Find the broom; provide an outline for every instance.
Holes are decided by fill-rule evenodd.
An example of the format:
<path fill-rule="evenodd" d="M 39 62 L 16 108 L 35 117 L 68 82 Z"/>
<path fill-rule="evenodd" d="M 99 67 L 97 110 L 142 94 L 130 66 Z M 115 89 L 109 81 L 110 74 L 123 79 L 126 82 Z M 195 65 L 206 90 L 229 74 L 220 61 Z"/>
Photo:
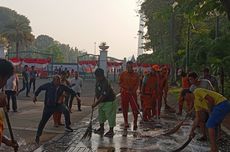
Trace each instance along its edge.
<path fill-rule="evenodd" d="M 134 95 L 132 95 L 128 93 L 129 97 L 130 95 L 134 103 L 136 108 L 137 108 L 137 110 L 140 115 L 141 119 L 144 120 L 144 118 L 142 114 L 140 109 L 139 108 L 139 107 L 136 101 L 133 96 Z"/>
<path fill-rule="evenodd" d="M 173 134 L 178 131 L 183 124 L 185 120 L 189 117 L 190 113 L 190 112 L 187 114 L 186 114 L 185 118 L 179 122 L 178 123 L 175 127 L 170 130 L 169 130 L 165 133 L 162 135 L 169 135 Z M 191 112 L 193 110 L 192 108 Z"/>
<path fill-rule="evenodd" d="M 92 136 L 92 129 L 93 115 L 94 108 L 92 108 L 90 120 L 90 122 L 86 130 L 86 131 L 80 141 L 87 139 L 90 140 Z M 95 102 L 95 96 L 94 98 L 94 104 Z"/>
<path fill-rule="evenodd" d="M 14 152 L 17 152 L 18 150 L 18 145 L 16 141 L 15 141 L 13 133 L 11 126 L 11 125 L 8 114 L 6 107 L 2 108 L 4 109 L 5 119 L 6 117 L 6 122 L 8 126 L 9 132 L 11 137 L 11 141 L 14 142 L 16 143 L 14 144 L 17 144 L 17 146 L 14 147 Z"/>
<path fill-rule="evenodd" d="M 193 135 L 193 137 L 189 137 L 185 143 L 180 147 L 175 150 L 171 151 L 174 152 L 179 152 L 183 150 L 191 141 L 194 137 Z"/>

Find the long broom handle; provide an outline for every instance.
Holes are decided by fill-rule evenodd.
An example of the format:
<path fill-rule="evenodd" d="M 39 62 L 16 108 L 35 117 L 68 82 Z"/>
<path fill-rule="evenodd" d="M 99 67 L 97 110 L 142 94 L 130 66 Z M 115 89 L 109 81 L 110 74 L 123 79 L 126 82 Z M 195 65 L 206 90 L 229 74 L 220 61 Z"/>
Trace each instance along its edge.
<path fill-rule="evenodd" d="M 139 114 L 140 114 L 141 119 L 144 120 L 143 116 L 139 108 L 135 99 L 134 99 L 133 95 L 130 94 L 130 93 L 126 93 L 129 94 L 129 97 L 130 95 L 137 109 Z"/>
<path fill-rule="evenodd" d="M 92 107 L 91 113 L 90 122 L 92 122 L 93 116 L 94 107 L 93 109 Z M 94 105 L 96 98 L 96 94 L 94 97 L 93 103 Z"/>
<path fill-rule="evenodd" d="M 11 126 L 11 125 L 8 114 L 6 107 L 2 108 L 4 109 L 4 112 L 6 120 L 8 127 L 10 135 L 12 142 L 16 141 L 14 139 L 14 137 L 13 132 Z M 14 148 L 14 151 L 16 152 L 19 150 L 16 148 Z"/>

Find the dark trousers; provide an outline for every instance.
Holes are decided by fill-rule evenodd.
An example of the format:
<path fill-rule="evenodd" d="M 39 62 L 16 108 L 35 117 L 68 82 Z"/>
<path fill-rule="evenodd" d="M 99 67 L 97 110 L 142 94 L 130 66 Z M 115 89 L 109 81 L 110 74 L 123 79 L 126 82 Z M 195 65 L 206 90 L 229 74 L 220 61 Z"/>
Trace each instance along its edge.
<path fill-rule="evenodd" d="M 68 93 L 66 93 L 65 100 L 64 102 L 66 106 L 69 107 L 68 104 L 69 106 L 69 103 L 71 95 Z"/>
<path fill-rule="evenodd" d="M 75 96 L 71 96 L 68 106 L 70 110 L 72 107 L 73 100 Z M 78 110 L 81 110 L 81 102 L 77 100 Z M 80 93 L 77 92 L 77 94 L 80 98 Z"/>
<path fill-rule="evenodd" d="M 42 134 L 42 132 L 47 122 L 54 112 L 62 112 L 64 114 L 65 120 L 65 126 L 68 127 L 69 127 L 70 123 L 70 114 L 68 108 L 67 109 L 66 105 L 62 104 L 58 104 L 55 106 L 45 106 L 43 110 L 42 118 L 38 126 L 37 132 L 36 136 L 40 137 Z"/>
<path fill-rule="evenodd" d="M 35 86 L 36 80 L 37 79 L 34 78 L 30 79 L 29 86 L 29 92 L 30 92 L 32 84 L 33 84 L 33 94 L 35 91 Z"/>
<path fill-rule="evenodd" d="M 5 93 L 7 96 L 7 109 L 9 112 L 10 108 L 10 97 L 12 100 L 12 107 L 13 111 L 16 111 L 17 109 L 16 92 L 17 91 L 6 90 Z"/>
<path fill-rule="evenodd" d="M 26 96 L 28 96 L 29 92 L 29 83 L 25 81 L 23 81 L 23 85 L 22 89 L 19 90 L 18 94 L 19 94 L 26 89 Z"/>

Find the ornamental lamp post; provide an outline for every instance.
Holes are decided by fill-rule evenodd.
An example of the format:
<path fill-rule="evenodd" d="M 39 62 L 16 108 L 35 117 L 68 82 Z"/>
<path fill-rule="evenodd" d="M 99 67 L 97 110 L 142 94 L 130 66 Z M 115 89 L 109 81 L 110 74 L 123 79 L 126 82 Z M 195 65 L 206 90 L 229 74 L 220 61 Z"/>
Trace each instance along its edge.
<path fill-rule="evenodd" d="M 100 49 L 99 64 L 99 68 L 103 69 L 104 70 L 104 74 L 106 78 L 108 76 L 107 73 L 107 49 L 110 47 L 106 45 L 106 42 L 102 42 L 99 47 Z"/>

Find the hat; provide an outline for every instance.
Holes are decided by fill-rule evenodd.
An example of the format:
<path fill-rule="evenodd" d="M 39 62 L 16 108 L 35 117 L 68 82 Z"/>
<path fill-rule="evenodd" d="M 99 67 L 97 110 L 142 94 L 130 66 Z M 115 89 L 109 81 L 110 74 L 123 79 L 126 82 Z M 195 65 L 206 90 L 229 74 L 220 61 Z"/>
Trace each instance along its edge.
<path fill-rule="evenodd" d="M 94 74 L 96 75 L 94 76 L 104 76 L 104 70 L 100 68 L 98 68 L 96 69 Z"/>
<path fill-rule="evenodd" d="M 156 71 L 160 71 L 160 66 L 156 64 L 152 66 L 152 69 Z"/>

